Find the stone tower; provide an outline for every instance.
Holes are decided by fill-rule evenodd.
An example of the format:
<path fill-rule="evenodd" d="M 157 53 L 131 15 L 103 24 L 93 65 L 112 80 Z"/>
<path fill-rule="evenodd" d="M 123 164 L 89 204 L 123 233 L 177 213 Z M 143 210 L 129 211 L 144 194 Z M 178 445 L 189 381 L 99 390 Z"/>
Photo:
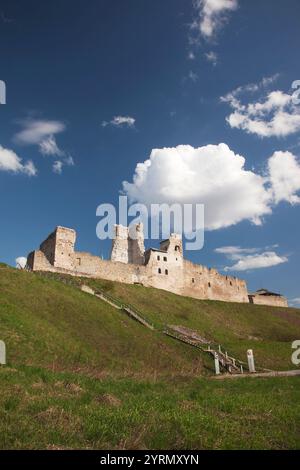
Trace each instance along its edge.
<path fill-rule="evenodd" d="M 72 270 L 74 266 L 73 265 L 73 261 L 74 247 L 76 239 L 76 234 L 75 230 L 66 228 L 64 227 L 58 226 L 40 246 L 40 251 L 43 252 L 49 263 L 56 267 L 62 267 L 66 269 Z"/>
<path fill-rule="evenodd" d="M 139 265 L 143 265 L 145 260 L 144 256 L 145 252 L 144 239 L 143 225 L 141 222 L 135 225 L 134 225 L 129 228 L 128 249 L 128 262 L 134 264 Z"/>
<path fill-rule="evenodd" d="M 145 250 L 144 243 L 143 224 L 139 223 L 128 228 L 121 225 L 115 225 L 115 237 L 112 242 L 111 261 L 118 262 L 140 265 L 144 265 L 144 254 Z"/>
<path fill-rule="evenodd" d="M 112 239 L 111 261 L 117 262 L 128 263 L 128 227 L 125 227 L 121 225 L 115 225 L 115 235 L 113 241 Z"/>
<path fill-rule="evenodd" d="M 184 259 L 183 258 L 183 250 L 182 239 L 181 235 L 174 233 L 172 233 L 169 239 L 165 240 L 160 243 L 160 249 L 169 253 L 176 255 L 176 257 Z"/>

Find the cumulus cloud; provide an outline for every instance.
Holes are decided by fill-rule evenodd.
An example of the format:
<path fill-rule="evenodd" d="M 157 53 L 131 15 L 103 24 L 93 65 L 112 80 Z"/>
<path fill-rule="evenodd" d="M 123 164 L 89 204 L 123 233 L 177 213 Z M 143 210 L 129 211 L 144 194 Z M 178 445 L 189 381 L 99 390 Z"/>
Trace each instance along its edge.
<path fill-rule="evenodd" d="M 293 298 L 290 302 L 291 305 L 296 306 L 300 305 L 300 297 L 296 297 L 298 298 Z"/>
<path fill-rule="evenodd" d="M 273 193 L 273 197 L 276 204 L 282 201 L 286 201 L 292 204 L 300 204 L 300 198 L 297 194 L 300 190 L 300 165 L 295 155 L 288 151 L 285 152 L 281 151 L 277 151 L 272 155 L 268 161 L 269 178 Z"/>
<path fill-rule="evenodd" d="M 59 121 L 43 120 L 33 120 L 29 119 L 21 122 L 23 129 L 15 135 L 15 141 L 19 144 L 26 145 L 30 145 L 39 144 L 47 138 L 61 132 L 65 131 L 65 124 Z"/>
<path fill-rule="evenodd" d="M 225 118 L 230 127 L 240 129 L 252 134 L 255 134 L 261 137 L 284 137 L 297 132 L 300 130 L 300 113 L 299 108 L 294 104 L 292 95 L 282 92 L 284 91 L 277 90 L 266 93 L 263 97 L 256 101 L 250 102 L 245 104 L 241 100 L 241 95 L 247 92 L 252 93 L 268 86 L 278 78 L 278 74 L 271 77 L 265 78 L 258 84 L 251 84 L 240 87 L 224 96 L 220 98 L 222 102 L 227 102 L 234 111 Z"/>
<path fill-rule="evenodd" d="M 25 257 L 17 257 L 15 261 L 16 265 L 16 268 L 20 269 L 24 269 L 26 267 L 27 263 L 27 258 Z"/>
<path fill-rule="evenodd" d="M 16 174 L 19 173 L 23 173 L 29 176 L 33 176 L 37 174 L 37 171 L 35 167 L 33 162 L 30 160 L 25 163 L 22 163 L 22 159 L 13 151 L 5 148 L 0 145 L 0 171 L 4 171 L 11 172 Z"/>
<path fill-rule="evenodd" d="M 269 206 L 270 198 L 269 192 L 265 186 L 265 178 L 251 171 L 245 169 L 245 158 L 233 152 L 227 145 L 222 143 L 218 145 L 209 145 L 197 148 L 187 145 L 180 145 L 174 148 L 153 149 L 150 158 L 143 163 L 139 163 L 136 167 L 132 183 L 123 182 L 123 190 L 131 200 L 147 204 L 154 203 L 201 203 L 205 205 L 205 223 L 207 229 L 212 230 L 230 226 L 246 219 L 256 224 L 261 223 L 262 216 L 272 212 Z"/>
<path fill-rule="evenodd" d="M 216 248 L 214 252 L 225 255 L 227 259 L 236 262 L 231 266 L 227 266 L 223 269 L 226 271 L 243 271 L 270 267 L 287 262 L 288 258 L 285 256 L 280 256 L 274 251 L 266 251 L 266 248 L 263 250 L 256 248 L 242 248 L 238 246 L 226 246 L 224 247 Z"/>
<path fill-rule="evenodd" d="M 228 19 L 230 13 L 237 9 L 238 5 L 238 0 L 194 0 L 193 4 L 196 11 L 197 16 L 195 20 L 192 25 L 192 29 L 196 30 L 201 36 L 207 40 L 212 39 L 220 28 L 224 25 Z"/>
<path fill-rule="evenodd" d="M 113 119 L 109 121 L 103 121 L 102 123 L 102 127 L 107 127 L 105 126 L 111 125 L 115 127 L 128 127 L 132 128 L 135 126 L 135 122 L 136 122 L 135 118 L 128 116 L 119 116 L 121 115 L 113 117 Z"/>
<path fill-rule="evenodd" d="M 148 205 L 152 203 L 204 204 L 205 210 L 205 228 L 210 231 L 234 225 L 244 220 L 248 220 L 257 225 L 261 224 L 264 216 L 272 213 L 273 206 L 282 200 L 292 203 L 298 202 L 297 192 L 300 188 L 300 179 L 291 162 L 295 162 L 296 157 L 291 154 L 282 156 L 281 152 L 275 152 L 268 161 L 268 168 L 263 176 L 245 168 L 245 157 L 234 153 L 226 144 L 222 143 L 218 145 L 209 145 L 197 148 L 187 145 L 180 145 L 174 148 L 153 149 L 148 160 L 137 164 L 132 182 L 123 181 L 123 191 L 129 198 L 131 202 L 139 202 Z M 278 163 L 279 155 L 281 159 Z M 284 176 L 284 180 L 279 179 Z"/>
<path fill-rule="evenodd" d="M 41 154 L 45 156 L 60 156 L 60 157 L 65 155 L 65 152 L 59 148 L 56 141 L 55 136 L 51 135 L 39 143 L 39 149 Z"/>

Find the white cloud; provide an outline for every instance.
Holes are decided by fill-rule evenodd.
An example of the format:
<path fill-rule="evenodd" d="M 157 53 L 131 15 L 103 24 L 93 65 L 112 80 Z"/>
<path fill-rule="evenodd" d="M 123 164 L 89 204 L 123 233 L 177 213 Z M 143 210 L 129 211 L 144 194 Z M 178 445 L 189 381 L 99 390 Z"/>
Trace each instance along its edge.
<path fill-rule="evenodd" d="M 293 298 L 290 302 L 291 305 L 300 305 L 300 297 L 296 297 L 298 298 Z"/>
<path fill-rule="evenodd" d="M 111 125 L 117 127 L 129 127 L 133 128 L 135 125 L 136 120 L 132 117 L 128 116 L 116 116 L 110 121 L 103 121 L 102 123 L 102 127 L 107 127 L 105 126 Z"/>
<path fill-rule="evenodd" d="M 205 55 L 206 59 L 214 65 L 212 66 L 216 66 L 218 61 L 218 57 L 216 53 L 213 51 L 209 51 L 211 52 L 205 53 Z"/>
<path fill-rule="evenodd" d="M 267 247 L 263 249 L 253 248 L 242 248 L 239 246 L 223 246 L 225 247 L 220 247 L 213 250 L 217 253 L 222 254 L 228 259 L 236 262 L 231 266 L 227 266 L 223 269 L 226 271 L 243 271 L 270 267 L 287 262 L 288 258 L 285 256 L 279 256 L 275 251 L 270 251 Z M 273 245 L 273 249 L 279 245 Z"/>
<path fill-rule="evenodd" d="M 255 92 L 267 87 L 271 84 L 278 78 L 278 73 L 272 77 L 264 78 L 259 84 L 251 84 L 239 87 L 225 96 L 221 97 L 221 101 L 229 104 L 234 111 L 225 119 L 231 127 L 241 129 L 249 133 L 255 134 L 261 137 L 283 137 L 300 131 L 300 113 L 299 108 L 293 102 L 292 95 L 284 93 L 283 91 L 277 90 L 269 92 L 260 100 L 244 104 L 240 98 L 242 94 Z"/>
<path fill-rule="evenodd" d="M 279 74 L 277 73 L 273 75 L 268 77 L 263 77 L 261 81 L 257 83 L 251 83 L 237 87 L 237 88 L 226 95 L 220 98 L 221 101 L 231 103 L 235 103 L 234 97 L 236 99 L 243 94 L 248 93 L 253 93 L 265 88 L 266 88 L 275 82 L 279 78 Z"/>
<path fill-rule="evenodd" d="M 54 162 L 52 168 L 54 173 L 59 174 L 63 173 L 62 172 L 63 164 L 63 162 L 58 160 Z"/>
<path fill-rule="evenodd" d="M 188 59 L 190 60 L 194 60 L 195 59 L 195 55 L 193 51 L 190 51 L 188 54 Z"/>
<path fill-rule="evenodd" d="M 223 246 L 225 247 L 220 247 L 215 249 L 216 254 L 217 253 L 224 254 L 224 255 L 232 260 L 238 260 L 243 256 L 247 254 L 255 253 L 258 251 L 257 248 L 242 248 L 238 246 Z"/>
<path fill-rule="evenodd" d="M 249 255 L 241 255 L 241 257 L 234 265 L 225 267 L 225 271 L 242 271 L 272 267 L 286 262 L 289 260 L 286 256 L 280 256 L 273 251 L 269 251 L 261 253 Z"/>
<path fill-rule="evenodd" d="M 286 201 L 292 204 L 300 204 L 300 198 L 297 194 L 300 190 L 300 165 L 295 156 L 290 152 L 277 151 L 272 155 L 268 161 L 268 166 L 270 183 L 273 191 L 273 196 L 275 203 L 279 203 L 281 201 Z"/>
<path fill-rule="evenodd" d="M 124 182 L 122 187 L 131 200 L 148 204 L 153 203 L 201 203 L 205 205 L 205 224 L 207 229 L 212 230 L 233 225 L 243 220 L 249 220 L 258 225 L 264 215 L 271 213 L 269 190 L 265 187 L 266 179 L 259 175 L 244 168 L 245 158 L 235 153 L 225 144 L 218 144 L 197 148 L 187 145 L 180 145 L 174 148 L 153 149 L 150 158 L 143 163 L 139 163 L 136 167 L 132 183 Z"/>
<path fill-rule="evenodd" d="M 204 204 L 205 210 L 205 228 L 210 231 L 234 225 L 242 221 L 247 220 L 257 225 L 261 224 L 264 216 L 272 213 L 272 208 L 282 200 L 294 204 L 300 202 L 296 192 L 300 189 L 299 166 L 296 162 L 296 157 L 289 152 L 276 152 L 269 158 L 265 175 L 258 174 L 245 168 L 245 157 L 234 153 L 226 144 L 222 143 L 218 145 L 209 145 L 197 148 L 187 145 L 180 145 L 174 148 L 153 149 L 148 160 L 137 164 L 132 183 L 123 181 L 123 191 L 129 198 L 131 202 L 139 202 L 148 205 L 152 203 Z"/>
<path fill-rule="evenodd" d="M 194 0 L 194 5 L 197 15 L 197 17 L 193 23 L 192 26 L 193 29 L 197 30 L 201 36 L 208 40 L 214 37 L 216 33 L 228 19 L 228 14 L 233 11 L 237 9 L 238 5 L 238 0 Z"/>
<path fill-rule="evenodd" d="M 23 125 L 23 129 L 15 135 L 15 141 L 19 144 L 28 145 L 39 144 L 46 139 L 55 134 L 63 132 L 65 129 L 65 124 L 59 121 L 41 120 L 26 120 L 21 122 L 22 127 Z"/>
<path fill-rule="evenodd" d="M 25 257 L 17 257 L 15 261 L 16 265 L 17 268 L 20 269 L 24 269 L 26 266 L 27 262 L 27 258 Z"/>
<path fill-rule="evenodd" d="M 39 143 L 39 149 L 41 154 L 45 156 L 64 156 L 65 153 L 58 146 L 55 138 L 52 134 Z"/>
<path fill-rule="evenodd" d="M 23 164 L 21 158 L 13 151 L 9 149 L 6 149 L 0 145 L 0 171 L 6 171 L 14 173 L 23 173 L 29 176 L 33 176 L 37 174 L 37 171 L 35 167 L 33 162 L 30 160 Z"/>

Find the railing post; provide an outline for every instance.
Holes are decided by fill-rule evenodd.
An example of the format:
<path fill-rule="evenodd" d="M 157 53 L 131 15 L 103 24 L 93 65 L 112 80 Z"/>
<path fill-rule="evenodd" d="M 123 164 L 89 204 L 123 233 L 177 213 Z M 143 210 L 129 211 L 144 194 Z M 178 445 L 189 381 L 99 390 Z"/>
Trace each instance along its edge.
<path fill-rule="evenodd" d="M 6 365 L 6 346 L 4 342 L 5 341 L 0 340 L 0 365 Z"/>
<path fill-rule="evenodd" d="M 255 373 L 255 367 L 253 351 L 254 350 L 250 349 L 247 351 L 247 355 L 249 371 L 251 373 Z"/>
<path fill-rule="evenodd" d="M 220 367 L 218 355 L 215 351 L 214 357 L 215 369 L 215 374 L 218 375 L 220 374 Z"/>

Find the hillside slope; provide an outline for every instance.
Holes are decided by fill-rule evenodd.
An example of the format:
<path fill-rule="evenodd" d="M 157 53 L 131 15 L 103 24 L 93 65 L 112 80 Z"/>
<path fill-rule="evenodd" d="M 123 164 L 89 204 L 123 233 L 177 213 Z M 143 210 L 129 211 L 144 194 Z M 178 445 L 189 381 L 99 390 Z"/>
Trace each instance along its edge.
<path fill-rule="evenodd" d="M 139 309 L 145 317 L 159 327 L 173 325 L 190 328 L 213 343 L 220 344 L 236 357 L 245 361 L 247 348 L 254 349 L 257 366 L 280 370 L 291 368 L 291 342 L 300 337 L 300 310 L 296 309 L 199 300 L 183 297 L 161 290 L 98 280 L 75 278 L 68 276 L 24 272 L 2 265 L 0 269 L 0 315 L 1 337 L 7 344 L 9 360 L 14 363 L 73 370 L 86 368 L 98 374 L 139 374 L 143 375 L 160 374 L 203 374 L 212 372 L 212 361 L 188 345 L 182 344 L 155 331 L 151 331 L 127 317 L 125 313 L 94 297 L 79 290 L 80 284 L 85 283 L 96 289 L 100 289 Z"/>
<path fill-rule="evenodd" d="M 291 342 L 300 337 L 300 309 L 280 307 L 275 307 L 194 299 L 180 296 L 161 290 L 150 288 L 144 288 L 138 285 L 129 285 L 99 280 L 81 280 L 96 289 L 100 288 L 127 303 L 131 304 L 143 312 L 147 319 L 159 325 L 178 325 L 193 329 L 205 338 L 215 343 L 220 344 L 238 359 L 246 361 L 246 351 L 250 348 L 254 350 L 256 362 L 259 366 L 272 369 L 289 369 L 294 367 L 291 361 Z"/>
<path fill-rule="evenodd" d="M 153 374 L 171 375 L 180 373 L 189 374 L 200 374 L 203 369 L 202 360 L 198 352 L 159 334 L 148 330 L 108 304 L 61 282 L 45 278 L 33 273 L 24 272 L 1 265 L 0 270 L 0 338 L 6 342 L 8 360 L 11 365 L 22 364 L 47 367 L 56 370 L 87 370 L 98 376 L 110 374 L 125 375 L 140 375 L 144 377 Z"/>
<path fill-rule="evenodd" d="M 247 345 L 252 346 L 262 365 L 276 364 L 277 368 L 290 368 L 290 340 L 300 336 L 300 311 L 293 309 L 277 309 L 188 299 L 158 290 L 107 282 L 22 272 L 0 264 L 0 336 L 7 344 L 8 364 L 0 367 L 0 449 L 228 449 L 299 449 L 299 418 L 300 414 L 299 377 L 256 379 L 248 378 L 220 381 L 204 378 L 199 375 L 212 373 L 212 361 L 195 349 L 154 331 L 149 330 L 106 303 L 79 290 L 78 286 L 83 282 L 105 290 L 142 310 L 148 319 L 159 325 L 168 323 L 190 327 L 209 339 L 218 340 L 244 357 Z"/>

